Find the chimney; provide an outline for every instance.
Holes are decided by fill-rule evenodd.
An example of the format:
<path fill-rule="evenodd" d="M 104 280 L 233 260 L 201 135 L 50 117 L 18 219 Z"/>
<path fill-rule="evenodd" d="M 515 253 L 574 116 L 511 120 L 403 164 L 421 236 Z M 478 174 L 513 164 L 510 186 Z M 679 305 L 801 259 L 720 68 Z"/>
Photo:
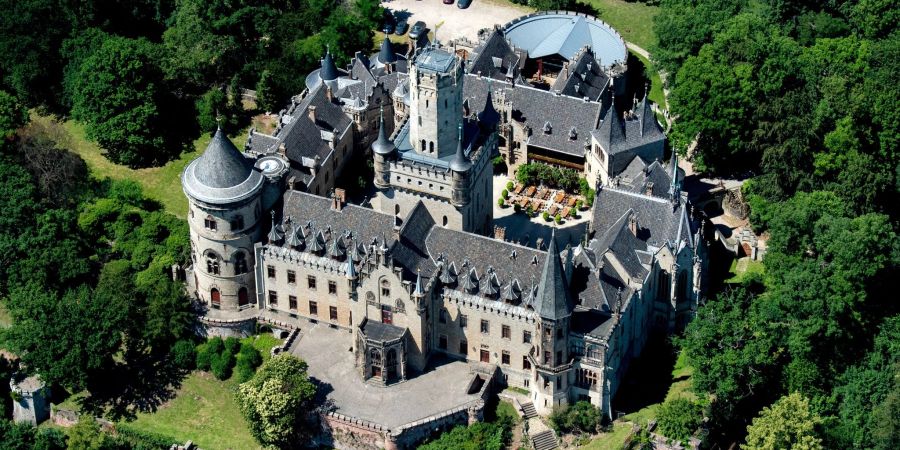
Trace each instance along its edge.
<path fill-rule="evenodd" d="M 634 236 L 638 236 L 638 225 L 636 217 L 634 213 L 631 214 L 629 221 L 629 229 Z"/>
<path fill-rule="evenodd" d="M 308 106 L 308 116 L 310 120 L 314 123 L 316 122 L 316 106 L 312 105 Z"/>
<path fill-rule="evenodd" d="M 282 156 L 286 155 L 286 146 L 284 142 L 282 142 L 279 146 L 277 150 L 279 154 L 283 155 Z"/>
<path fill-rule="evenodd" d="M 336 211 L 341 211 L 345 202 L 345 193 L 344 189 L 339 188 L 335 188 L 333 192 L 332 199 L 332 209 Z"/>

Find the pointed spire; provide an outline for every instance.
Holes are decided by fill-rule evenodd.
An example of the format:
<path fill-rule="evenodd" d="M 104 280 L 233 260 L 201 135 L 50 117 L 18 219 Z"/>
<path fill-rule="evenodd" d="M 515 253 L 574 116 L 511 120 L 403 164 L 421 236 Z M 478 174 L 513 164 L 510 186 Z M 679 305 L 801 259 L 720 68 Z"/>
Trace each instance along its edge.
<path fill-rule="evenodd" d="M 389 140 L 385 127 L 384 120 L 383 107 L 381 107 L 380 112 L 379 132 L 378 137 L 372 145 L 372 149 L 374 153 L 382 155 L 390 155 L 395 149 L 394 143 Z"/>
<path fill-rule="evenodd" d="M 271 228 L 268 234 L 268 240 L 270 244 L 275 244 L 282 239 L 283 235 L 279 232 L 278 227 L 275 221 L 275 212 L 273 209 L 271 212 Z"/>
<path fill-rule="evenodd" d="M 567 317 L 571 314 L 572 306 L 564 271 L 555 237 L 555 227 L 552 232 L 547 253 L 537 291 L 535 302 L 535 309 L 541 317 L 550 320 L 557 320 Z"/>
<path fill-rule="evenodd" d="M 321 62 L 320 78 L 324 81 L 332 81 L 338 79 L 339 73 L 337 69 L 332 56 L 330 53 L 330 49 L 331 48 L 327 47 L 325 55 Z"/>
<path fill-rule="evenodd" d="M 358 277 L 357 271 L 355 267 L 353 258 L 348 258 L 346 262 L 345 269 L 345 277 L 352 280 Z"/>
<path fill-rule="evenodd" d="M 468 157 L 465 154 L 463 148 L 463 127 L 461 123 L 458 127 L 458 143 L 455 155 L 450 165 L 451 170 L 458 172 L 466 172 L 471 168 L 472 164 Z"/>
<path fill-rule="evenodd" d="M 380 63 L 385 65 L 395 63 L 397 59 L 391 43 L 386 33 L 381 45 L 379 53 L 377 58 Z"/>
<path fill-rule="evenodd" d="M 478 120 L 480 125 L 485 128 L 493 128 L 500 120 L 500 115 L 493 106 L 492 95 L 491 80 L 488 81 L 486 100 L 481 112 L 478 113 Z"/>
<path fill-rule="evenodd" d="M 417 276 L 415 285 L 413 295 L 417 297 L 422 297 L 424 294 L 424 286 L 423 281 L 421 275 L 421 270 L 417 270 Z"/>

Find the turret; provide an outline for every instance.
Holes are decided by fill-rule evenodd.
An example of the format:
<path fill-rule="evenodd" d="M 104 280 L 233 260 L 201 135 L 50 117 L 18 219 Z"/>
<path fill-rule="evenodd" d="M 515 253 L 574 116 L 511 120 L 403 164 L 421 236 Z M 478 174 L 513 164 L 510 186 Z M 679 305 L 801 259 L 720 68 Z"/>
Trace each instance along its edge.
<path fill-rule="evenodd" d="M 382 107 L 380 114 L 379 131 L 378 138 L 372 143 L 372 150 L 374 162 L 374 183 L 377 189 L 384 189 L 390 187 L 390 178 L 389 161 L 393 156 L 396 149 L 393 143 L 389 140 L 385 126 L 383 111 Z"/>
<path fill-rule="evenodd" d="M 255 298 L 255 284 L 252 270 L 254 263 L 253 245 L 260 237 L 261 194 L 266 183 L 265 178 L 219 128 L 213 137 L 203 154 L 188 165 L 181 176 L 183 190 L 188 200 L 188 222 L 192 246 L 193 274 L 193 286 L 199 299 L 213 309 L 236 310 L 251 304 L 251 299 Z"/>
<path fill-rule="evenodd" d="M 454 156 L 450 163 L 452 188 L 451 195 L 451 201 L 455 207 L 462 207 L 466 205 L 470 202 L 470 180 L 472 164 L 468 157 L 464 154 L 463 143 L 464 138 L 462 124 L 458 128 L 457 148 Z"/>

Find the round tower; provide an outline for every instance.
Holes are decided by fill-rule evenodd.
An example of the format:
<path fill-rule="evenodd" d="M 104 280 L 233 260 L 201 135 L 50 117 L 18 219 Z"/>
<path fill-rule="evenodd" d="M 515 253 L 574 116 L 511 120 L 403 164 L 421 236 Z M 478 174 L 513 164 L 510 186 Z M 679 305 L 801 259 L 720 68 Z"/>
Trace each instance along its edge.
<path fill-rule="evenodd" d="M 203 154 L 188 165 L 182 174 L 182 186 L 189 203 L 188 220 L 192 250 L 193 280 L 197 297 L 212 309 L 237 311 L 255 304 L 255 287 L 253 270 L 255 263 L 253 244 L 258 240 L 260 231 L 259 222 L 261 215 L 261 196 L 266 180 L 225 135 L 223 131 L 218 129 Z"/>
<path fill-rule="evenodd" d="M 450 163 L 451 175 L 451 201 L 454 206 L 458 207 L 462 207 L 469 204 L 471 198 L 470 191 L 470 181 L 472 164 L 469 158 L 464 154 L 463 145 L 463 129 L 461 124 L 458 128 L 457 143 L 458 141 L 456 152 Z"/>
<path fill-rule="evenodd" d="M 395 150 L 395 146 L 388 138 L 384 122 L 383 107 L 380 114 L 379 131 L 378 137 L 372 144 L 372 150 L 374 162 L 374 183 L 377 189 L 385 189 L 390 187 L 390 171 L 389 162 L 393 155 Z"/>

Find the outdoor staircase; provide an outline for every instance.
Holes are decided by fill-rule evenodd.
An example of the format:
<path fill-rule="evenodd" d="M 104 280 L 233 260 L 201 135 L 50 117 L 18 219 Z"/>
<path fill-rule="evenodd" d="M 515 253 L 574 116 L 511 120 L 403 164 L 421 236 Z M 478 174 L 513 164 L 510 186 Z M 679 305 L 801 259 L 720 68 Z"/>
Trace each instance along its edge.
<path fill-rule="evenodd" d="M 545 430 L 531 436 L 532 443 L 535 450 L 550 450 L 558 448 L 557 440 L 555 434 L 552 430 Z"/>
<path fill-rule="evenodd" d="M 526 420 L 535 417 L 537 417 L 537 413 L 535 408 L 532 402 L 525 402 L 520 404 L 521 406 L 524 417 Z"/>

